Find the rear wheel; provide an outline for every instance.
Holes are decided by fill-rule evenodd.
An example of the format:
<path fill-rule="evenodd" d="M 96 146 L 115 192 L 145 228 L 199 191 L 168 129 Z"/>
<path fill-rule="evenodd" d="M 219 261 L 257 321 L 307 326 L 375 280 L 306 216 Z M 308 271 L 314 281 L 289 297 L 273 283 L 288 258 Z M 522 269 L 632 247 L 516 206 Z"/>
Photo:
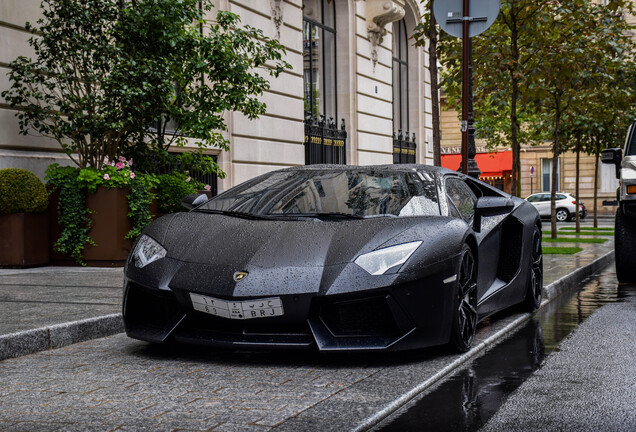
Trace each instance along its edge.
<path fill-rule="evenodd" d="M 525 298 L 523 303 L 524 309 L 532 312 L 538 309 L 541 304 L 542 298 L 543 274 L 542 238 L 540 229 L 536 227 L 533 234 L 531 257 L 531 265 L 528 284 Z"/>
<path fill-rule="evenodd" d="M 471 348 L 475 333 L 476 326 L 478 318 L 477 309 L 477 269 L 473 254 L 469 246 L 464 245 L 458 271 L 457 288 L 455 300 L 454 304 L 455 308 L 451 332 L 450 346 L 454 350 L 460 352 L 466 352 Z"/>
<path fill-rule="evenodd" d="M 558 222 L 564 222 L 569 220 L 570 218 L 570 214 L 568 210 L 563 208 L 560 208 L 556 210 L 556 218 Z"/>
<path fill-rule="evenodd" d="M 622 283 L 636 283 L 636 254 L 633 252 L 636 251 L 636 222 L 628 220 L 620 206 L 616 213 L 615 226 L 615 258 L 617 277 L 618 281 Z"/>

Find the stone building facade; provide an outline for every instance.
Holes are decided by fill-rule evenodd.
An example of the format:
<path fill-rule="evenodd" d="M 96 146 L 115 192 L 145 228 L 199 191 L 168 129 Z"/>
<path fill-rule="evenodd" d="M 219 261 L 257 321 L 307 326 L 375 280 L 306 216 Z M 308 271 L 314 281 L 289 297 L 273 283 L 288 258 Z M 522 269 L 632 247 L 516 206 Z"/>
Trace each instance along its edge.
<path fill-rule="evenodd" d="M 327 162 L 367 165 L 409 161 L 432 164 L 432 124 L 430 90 L 426 49 L 415 46 L 412 37 L 415 28 L 421 21 L 422 6 L 415 0 L 214 0 L 215 7 L 237 13 L 245 24 L 262 29 L 267 36 L 276 38 L 287 48 L 286 60 L 294 67 L 271 81 L 271 88 L 261 99 L 267 104 L 267 113 L 252 121 L 237 113 L 226 113 L 229 129 L 230 151 L 211 151 L 228 177 L 218 180 L 218 189 L 223 190 L 263 173 L 282 167 Z M 0 98 L 0 167 L 25 167 L 42 177 L 46 166 L 53 162 L 70 163 L 57 144 L 41 137 L 19 135 L 15 111 Z M 35 22 L 40 15 L 40 0 L 1 0 L 0 5 L 0 92 L 8 87 L 8 63 L 19 55 L 31 55 L 27 40 L 31 35 L 24 28 L 24 22 Z"/>

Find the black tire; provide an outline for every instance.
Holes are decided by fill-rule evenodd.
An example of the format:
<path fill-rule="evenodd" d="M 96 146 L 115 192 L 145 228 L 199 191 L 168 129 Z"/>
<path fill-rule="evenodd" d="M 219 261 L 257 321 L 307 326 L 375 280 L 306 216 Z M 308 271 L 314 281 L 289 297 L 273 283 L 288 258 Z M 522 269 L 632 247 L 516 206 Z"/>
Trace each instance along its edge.
<path fill-rule="evenodd" d="M 470 350 L 474 339 L 476 326 L 478 318 L 477 309 L 477 266 L 472 251 L 468 245 L 464 245 L 459 263 L 459 267 L 457 271 L 457 278 L 456 293 L 454 303 L 454 313 L 451 331 L 450 346 L 453 351 L 460 352 L 465 352 Z"/>
<path fill-rule="evenodd" d="M 636 221 L 630 221 L 626 216 L 620 207 L 616 212 L 615 227 L 615 258 L 617 278 L 620 283 L 636 283 L 636 254 L 633 252 L 636 251 Z"/>
<path fill-rule="evenodd" d="M 559 208 L 555 210 L 556 215 L 556 218 L 557 222 L 563 222 L 571 220 L 571 217 L 570 213 L 567 209 L 563 208 Z"/>
<path fill-rule="evenodd" d="M 543 277 L 543 266 L 542 243 L 542 234 L 540 229 L 536 227 L 533 234 L 531 256 L 531 264 L 526 293 L 526 296 L 523 302 L 523 309 L 530 312 L 534 312 L 540 307 L 542 299 Z"/>

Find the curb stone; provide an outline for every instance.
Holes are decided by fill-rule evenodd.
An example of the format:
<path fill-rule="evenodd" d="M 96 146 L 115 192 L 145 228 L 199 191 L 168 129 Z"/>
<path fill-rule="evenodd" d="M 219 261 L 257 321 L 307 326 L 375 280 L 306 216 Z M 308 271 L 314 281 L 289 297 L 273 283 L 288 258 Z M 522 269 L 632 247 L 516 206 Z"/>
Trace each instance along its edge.
<path fill-rule="evenodd" d="M 118 313 L 109 315 L 91 318 L 35 329 L 18 332 L 0 336 L 0 360 L 17 357 L 51 349 L 60 348 L 72 344 L 116 334 L 124 331 L 122 315 Z"/>

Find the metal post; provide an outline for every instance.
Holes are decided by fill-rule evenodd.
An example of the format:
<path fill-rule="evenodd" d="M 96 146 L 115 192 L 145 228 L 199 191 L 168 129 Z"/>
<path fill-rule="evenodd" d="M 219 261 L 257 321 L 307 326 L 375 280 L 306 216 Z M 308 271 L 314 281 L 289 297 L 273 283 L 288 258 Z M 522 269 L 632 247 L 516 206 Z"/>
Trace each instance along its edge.
<path fill-rule="evenodd" d="M 461 172 L 464 174 L 468 174 L 468 142 L 469 138 L 468 125 L 468 111 L 469 105 L 468 101 L 469 85 L 469 70 L 468 65 L 470 53 L 469 39 L 469 21 L 465 18 L 469 17 L 469 0 L 463 0 L 463 15 L 464 19 L 462 23 L 462 109 L 462 123 L 461 127 L 462 137 L 462 146 L 461 144 L 462 155 Z"/>
<path fill-rule="evenodd" d="M 480 169 L 479 169 L 475 159 L 476 154 L 474 121 L 473 98 L 473 85 L 472 46 L 472 38 L 468 38 L 469 47 L 468 76 L 468 152 L 468 175 L 477 179 L 478 179 L 481 173 Z"/>

